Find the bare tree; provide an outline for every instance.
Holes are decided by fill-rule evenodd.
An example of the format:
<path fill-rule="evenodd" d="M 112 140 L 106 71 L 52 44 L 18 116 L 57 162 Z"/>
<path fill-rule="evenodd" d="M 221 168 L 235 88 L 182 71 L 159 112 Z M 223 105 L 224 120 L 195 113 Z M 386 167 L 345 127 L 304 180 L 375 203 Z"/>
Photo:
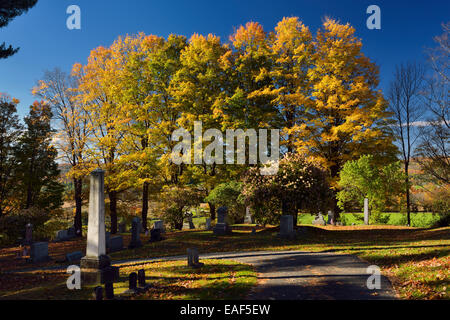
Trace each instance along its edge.
<path fill-rule="evenodd" d="M 440 36 L 435 37 L 434 39 L 438 46 L 432 49 L 428 53 L 432 67 L 437 74 L 441 77 L 444 82 L 448 83 L 450 80 L 450 75 L 449 71 L 450 67 L 450 42 L 449 38 L 450 28 L 450 22 L 445 23 L 447 24 L 442 24 L 442 26 L 444 33 Z"/>
<path fill-rule="evenodd" d="M 43 79 L 39 81 L 38 86 L 33 89 L 33 93 L 45 100 L 51 105 L 54 117 L 57 122 L 57 133 L 54 139 L 54 143 L 58 150 L 60 158 L 64 163 L 68 163 L 73 168 L 69 173 L 74 185 L 74 198 L 76 209 L 74 220 L 74 226 L 78 236 L 82 236 L 82 188 L 84 175 L 80 173 L 85 165 L 85 151 L 89 134 L 89 130 L 88 119 L 85 113 L 85 109 L 81 106 L 79 101 L 75 99 L 77 84 L 77 79 L 69 75 L 57 68 L 52 71 L 45 71 Z"/>
<path fill-rule="evenodd" d="M 389 109 L 392 113 L 396 124 L 392 127 L 400 145 L 400 149 L 404 166 L 406 191 L 405 189 L 406 198 L 407 220 L 409 225 L 411 224 L 410 215 L 411 206 L 410 199 L 410 184 L 409 169 L 410 163 L 419 134 L 418 126 L 423 115 L 424 110 L 421 95 L 423 88 L 424 68 L 416 63 L 407 63 L 396 67 L 394 75 L 394 79 L 391 83 L 388 93 Z"/>
<path fill-rule="evenodd" d="M 427 108 L 431 115 L 427 125 L 421 129 L 421 142 L 417 150 L 417 157 L 423 171 L 436 179 L 442 183 L 446 184 L 450 184 L 450 156 L 449 152 L 450 136 L 450 117 L 449 94 L 449 84 L 450 74 L 449 70 L 450 52 L 450 43 L 449 39 L 450 27 L 450 22 L 442 25 L 444 33 L 436 38 L 437 47 L 429 51 L 429 59 L 434 72 L 427 82 L 427 86 L 424 92 L 424 101 Z"/>

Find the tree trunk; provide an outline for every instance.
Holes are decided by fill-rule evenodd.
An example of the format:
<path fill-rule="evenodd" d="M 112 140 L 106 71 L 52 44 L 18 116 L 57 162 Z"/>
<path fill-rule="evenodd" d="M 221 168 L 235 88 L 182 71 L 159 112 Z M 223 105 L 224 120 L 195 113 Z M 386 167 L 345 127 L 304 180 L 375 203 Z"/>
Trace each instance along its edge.
<path fill-rule="evenodd" d="M 110 191 L 108 193 L 110 201 L 110 213 L 111 223 L 110 230 L 111 234 L 116 234 L 117 232 L 117 192 L 115 191 Z"/>
<path fill-rule="evenodd" d="M 74 226 L 77 238 L 78 237 L 82 237 L 82 179 L 78 179 L 74 178 L 74 197 L 76 209 L 74 220 Z"/>
<path fill-rule="evenodd" d="M 411 226 L 410 212 L 410 195 L 409 176 L 409 162 L 405 162 L 405 173 L 406 179 L 405 177 L 406 189 L 406 200 L 407 218 L 407 225 L 410 226 Z"/>
<path fill-rule="evenodd" d="M 332 195 L 331 206 L 334 213 L 334 221 L 336 221 L 340 216 L 340 214 L 342 211 L 338 205 L 337 193 L 338 191 L 334 189 L 333 188 Z M 338 177 L 340 169 L 341 168 L 337 165 L 335 165 L 330 168 L 331 177 L 332 179 Z"/>
<path fill-rule="evenodd" d="M 211 221 L 214 221 L 216 218 L 216 212 L 215 205 L 211 203 L 207 203 L 209 204 L 210 211 L 210 215 Z"/>
<path fill-rule="evenodd" d="M 145 231 L 149 230 L 148 229 L 147 225 L 148 209 L 148 200 L 149 188 L 149 184 L 148 182 L 144 182 L 143 186 L 142 201 L 142 225 Z"/>
<path fill-rule="evenodd" d="M 298 216 L 299 208 L 299 204 L 297 201 L 294 205 L 295 210 L 294 208 L 293 219 L 293 223 L 294 227 L 297 227 L 298 223 Z"/>
<path fill-rule="evenodd" d="M 174 219 L 174 228 L 177 230 L 182 230 L 183 226 L 183 222 L 184 220 L 182 211 L 179 216 L 179 218 Z"/>

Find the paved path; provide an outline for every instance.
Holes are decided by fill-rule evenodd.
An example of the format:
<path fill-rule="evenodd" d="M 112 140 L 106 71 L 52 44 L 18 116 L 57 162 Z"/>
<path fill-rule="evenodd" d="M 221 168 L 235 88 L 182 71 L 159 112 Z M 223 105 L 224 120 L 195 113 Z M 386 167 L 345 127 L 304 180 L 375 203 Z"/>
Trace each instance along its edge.
<path fill-rule="evenodd" d="M 381 290 L 369 290 L 366 283 L 369 276 L 367 272 L 368 263 L 364 262 L 356 256 L 326 253 L 315 253 L 292 251 L 261 251 L 257 252 L 225 253 L 200 255 L 200 259 L 228 259 L 254 265 L 258 273 L 258 286 L 249 294 L 248 299 L 255 300 L 309 300 L 316 299 L 361 300 L 384 299 L 396 299 L 395 293 L 387 277 L 381 276 Z M 162 259 L 174 260 L 186 259 L 184 255 Z M 137 263 L 137 260 L 117 262 L 115 264 Z M 150 260 L 141 260 L 143 263 Z"/>
<path fill-rule="evenodd" d="M 316 299 L 361 300 L 384 299 L 396 299 L 395 293 L 387 277 L 381 276 L 381 290 L 368 290 L 366 283 L 369 276 L 366 271 L 369 264 L 360 260 L 357 256 L 327 253 L 316 253 L 293 251 L 259 251 L 254 252 L 201 254 L 199 259 L 226 259 L 254 265 L 258 274 L 258 284 L 249 295 L 247 299 L 256 300 L 309 300 Z M 140 264 L 161 260 L 186 260 L 186 255 L 159 258 L 112 261 L 115 266 Z M 62 269 L 66 267 L 56 266 L 47 269 Z M 15 272 L 26 272 L 24 270 Z"/>
<path fill-rule="evenodd" d="M 254 265 L 259 275 L 259 285 L 249 295 L 248 299 L 267 300 L 313 300 L 317 299 L 324 300 L 361 300 L 384 299 L 396 299 L 395 294 L 389 281 L 386 277 L 381 276 L 381 290 L 369 290 L 366 283 L 369 276 L 366 272 L 369 265 L 353 255 L 343 255 L 324 253 L 286 252 L 266 252 L 254 254 L 250 253 L 236 259 L 236 260 Z"/>

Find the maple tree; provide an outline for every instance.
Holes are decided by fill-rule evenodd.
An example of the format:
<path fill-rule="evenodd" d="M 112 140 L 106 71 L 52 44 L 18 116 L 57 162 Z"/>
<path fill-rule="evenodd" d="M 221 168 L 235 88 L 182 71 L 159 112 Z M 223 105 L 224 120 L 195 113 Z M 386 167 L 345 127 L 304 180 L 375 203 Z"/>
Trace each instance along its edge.
<path fill-rule="evenodd" d="M 52 107 L 53 117 L 57 122 L 58 129 L 54 139 L 54 144 L 63 159 L 64 163 L 70 163 L 71 169 L 68 173 L 68 177 L 72 178 L 74 189 L 75 212 L 74 221 L 74 225 L 77 236 L 82 236 L 82 198 L 83 178 L 88 174 L 89 164 L 86 164 L 86 155 L 88 139 L 90 132 L 90 128 L 85 108 L 76 97 L 76 89 L 78 85 L 78 79 L 63 72 L 57 68 L 52 71 L 46 71 L 43 77 L 33 89 L 33 94 L 45 100 Z"/>
<path fill-rule="evenodd" d="M 118 193 L 127 185 L 122 176 L 118 161 L 121 155 L 120 145 L 124 134 L 122 130 L 123 123 L 127 119 L 122 116 L 124 111 L 119 103 L 120 100 L 115 97 L 120 90 L 120 83 L 116 74 L 122 68 L 125 58 L 123 52 L 130 43 L 120 38 L 109 48 L 100 47 L 92 51 L 86 66 L 74 65 L 72 74 L 80 79 L 77 89 L 77 101 L 84 106 L 90 132 L 87 144 L 88 146 L 86 163 L 89 170 L 99 167 L 106 171 L 105 186 L 109 199 L 109 209 L 111 220 L 111 233 L 115 234 L 117 230 L 117 207 Z M 75 174 L 81 169 L 84 173 L 85 168 L 74 168 Z"/>
<path fill-rule="evenodd" d="M 311 106 L 306 114 L 304 123 L 293 126 L 300 137 L 295 141 L 297 152 L 304 152 L 320 162 L 329 172 L 332 185 L 335 189 L 339 172 L 346 161 L 356 159 L 363 154 L 373 154 L 387 158 L 392 157 L 395 148 L 392 143 L 392 137 L 387 127 L 387 119 L 389 114 L 386 110 L 387 105 L 380 90 L 377 90 L 379 79 L 378 67 L 367 58 L 361 51 L 362 43 L 355 35 L 355 29 L 348 24 L 344 25 L 327 18 L 313 41 L 312 67 L 308 71 L 308 82 L 312 87 L 310 96 Z M 339 209 L 335 200 L 334 210 L 338 213 Z"/>
<path fill-rule="evenodd" d="M 73 71 L 80 83 L 76 89 L 79 104 L 85 108 L 90 130 L 86 164 L 103 166 L 107 171 L 106 188 L 109 195 L 112 223 L 115 224 L 117 193 L 129 188 L 142 189 L 142 218 L 146 229 L 149 193 L 159 193 L 163 185 L 194 185 L 210 193 L 218 184 L 239 178 L 248 166 L 218 163 L 173 164 L 169 156 L 177 141 L 172 141 L 172 132 L 179 127 L 193 131 L 194 121 L 201 121 L 203 130 L 280 128 L 282 132 L 282 152 L 305 154 L 328 170 L 331 185 L 336 189 L 339 171 L 346 161 L 356 159 L 363 154 L 374 153 L 380 163 L 392 157 L 395 151 L 387 124 L 386 102 L 378 89 L 378 68 L 361 51 L 362 45 L 353 28 L 330 19 L 326 20 L 315 37 L 297 17 L 280 20 L 273 32 L 266 32 L 258 22 L 250 22 L 237 29 L 225 45 L 218 36 L 194 34 L 188 41 L 184 36 L 171 35 L 166 38 L 142 34 L 120 37 L 108 48 L 100 47 L 92 51 L 86 65 L 75 64 Z M 215 217 L 214 203 L 210 203 L 211 217 Z M 241 152 L 249 153 L 249 145 Z M 203 151 L 208 139 L 203 139 Z"/>

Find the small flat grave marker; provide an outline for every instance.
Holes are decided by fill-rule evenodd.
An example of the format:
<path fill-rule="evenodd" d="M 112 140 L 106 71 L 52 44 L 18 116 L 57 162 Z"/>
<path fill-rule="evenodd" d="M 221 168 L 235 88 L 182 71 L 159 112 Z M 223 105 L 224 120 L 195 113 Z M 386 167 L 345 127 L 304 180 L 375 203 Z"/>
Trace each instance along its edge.
<path fill-rule="evenodd" d="M 197 249 L 195 248 L 188 248 L 187 251 L 187 259 L 188 265 L 189 267 L 198 268 L 202 267 L 204 264 L 199 262 L 199 254 Z"/>

